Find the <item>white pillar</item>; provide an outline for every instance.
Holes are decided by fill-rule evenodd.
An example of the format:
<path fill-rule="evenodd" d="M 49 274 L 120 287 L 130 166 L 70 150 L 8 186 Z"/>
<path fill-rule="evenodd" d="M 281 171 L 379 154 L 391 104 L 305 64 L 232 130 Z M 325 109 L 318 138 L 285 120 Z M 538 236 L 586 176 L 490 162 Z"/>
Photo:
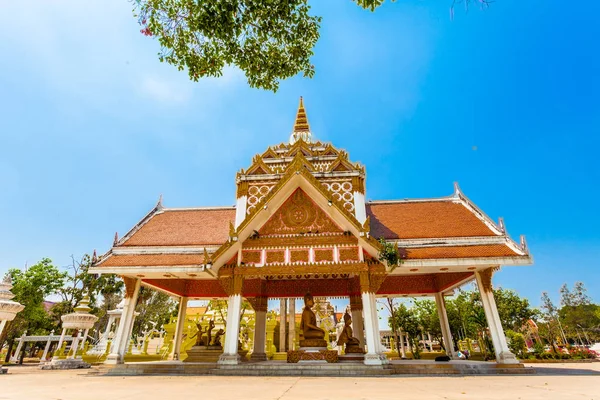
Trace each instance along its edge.
<path fill-rule="evenodd" d="M 76 336 L 71 343 L 71 349 L 73 352 L 73 354 L 69 356 L 68 354 L 67 359 L 75 359 L 76 357 L 79 344 L 81 337 L 81 330 L 78 330 Z"/>
<path fill-rule="evenodd" d="M 126 281 L 126 286 L 131 285 L 132 287 L 126 289 L 126 291 L 130 291 L 129 295 L 125 297 L 124 305 L 118 328 L 112 343 L 110 352 L 104 364 L 119 364 L 124 363 L 124 357 L 126 353 L 134 315 L 141 284 L 141 279 L 136 279 L 134 280 L 130 278 L 132 280 Z"/>
<path fill-rule="evenodd" d="M 443 293 L 439 292 L 435 294 L 435 300 L 443 339 L 445 350 L 446 348 L 446 354 L 451 358 L 456 358 L 456 352 L 454 348 L 453 340 L 446 309 Z"/>
<path fill-rule="evenodd" d="M 221 364 L 227 364 L 234 365 L 239 363 L 240 357 L 238 353 L 238 342 L 240 323 L 241 301 L 241 294 L 229 295 L 228 305 L 227 324 L 227 330 L 226 334 L 223 354 L 220 357 L 218 363 Z"/>
<path fill-rule="evenodd" d="M 236 229 L 245 220 L 246 216 L 247 197 L 248 196 L 244 195 L 239 197 L 236 201 L 236 212 L 235 225 Z"/>
<path fill-rule="evenodd" d="M 399 338 L 401 346 L 401 356 L 400 354 L 401 359 L 405 359 L 406 358 L 405 343 L 405 338 L 404 333 L 401 328 L 399 334 Z"/>
<path fill-rule="evenodd" d="M 382 365 L 383 363 L 378 353 L 379 347 L 378 345 L 379 339 L 375 330 L 373 315 L 373 307 L 371 303 L 372 298 L 369 293 L 362 293 L 363 309 L 365 317 L 364 319 L 366 340 L 367 344 L 367 353 L 365 354 L 364 363 L 367 365 Z"/>
<path fill-rule="evenodd" d="M 181 352 L 181 345 L 184 331 L 185 327 L 188 297 L 181 297 L 179 303 L 179 307 L 177 320 L 177 324 L 175 332 L 175 341 L 173 351 L 170 357 L 174 360 L 180 360 Z"/>
<path fill-rule="evenodd" d="M 266 361 L 267 357 L 265 352 L 266 350 L 266 310 L 255 310 L 255 326 L 254 335 L 253 352 L 251 358 L 252 361 Z"/>
<path fill-rule="evenodd" d="M 384 353 L 385 349 L 381 342 L 381 337 L 379 327 L 379 320 L 376 299 L 375 293 L 369 293 L 370 299 L 370 303 L 372 310 L 373 325 L 376 339 L 377 352 L 384 363 L 389 363 Z"/>
<path fill-rule="evenodd" d="M 509 349 L 501 323 L 493 294 L 491 282 L 492 273 L 491 269 L 480 271 L 476 271 L 475 276 L 481 297 L 482 303 L 488 324 L 494 347 L 497 363 L 504 364 L 518 364 L 519 360 L 515 356 Z"/>
<path fill-rule="evenodd" d="M 26 332 L 21 335 L 18 345 L 13 357 L 9 360 L 13 363 L 16 363 L 19 359 L 21 350 L 26 336 Z"/>
<path fill-rule="evenodd" d="M 296 315 L 295 306 L 295 298 L 289 298 L 288 327 L 288 348 L 290 351 L 295 350 L 295 313 Z"/>
<path fill-rule="evenodd" d="M 115 319 L 115 315 L 110 315 L 103 335 L 103 340 L 108 340 L 109 335 L 111 331 L 111 327 Z"/>
<path fill-rule="evenodd" d="M 82 351 L 84 350 L 85 344 L 87 340 L 89 333 L 89 328 L 84 330 L 83 338 L 81 344 Z"/>
<path fill-rule="evenodd" d="M 5 327 L 7 323 L 7 320 L 4 320 L 0 321 L 0 337 L 2 337 L 2 334 Z"/>
<path fill-rule="evenodd" d="M 356 219 L 363 225 L 367 218 L 366 214 L 365 195 L 359 191 L 354 190 L 354 197 L 355 215 Z"/>
<path fill-rule="evenodd" d="M 355 337 L 359 340 L 361 348 L 364 348 L 365 344 L 364 327 L 364 322 L 362 312 L 362 310 L 351 309 L 351 313 L 353 329 L 353 333 Z"/>
<path fill-rule="evenodd" d="M 53 356 L 52 360 L 58 360 L 59 358 L 59 353 L 64 341 L 67 330 L 66 328 L 63 328 L 58 344 Z"/>
<path fill-rule="evenodd" d="M 287 305 L 287 301 L 283 297 L 280 301 L 280 335 L 279 348 L 279 352 L 286 352 L 286 323 Z"/>
<path fill-rule="evenodd" d="M 46 361 L 48 352 L 52 342 L 52 336 L 54 335 L 54 331 L 51 331 L 50 336 L 49 334 L 48 339 L 43 353 L 40 361 Z"/>

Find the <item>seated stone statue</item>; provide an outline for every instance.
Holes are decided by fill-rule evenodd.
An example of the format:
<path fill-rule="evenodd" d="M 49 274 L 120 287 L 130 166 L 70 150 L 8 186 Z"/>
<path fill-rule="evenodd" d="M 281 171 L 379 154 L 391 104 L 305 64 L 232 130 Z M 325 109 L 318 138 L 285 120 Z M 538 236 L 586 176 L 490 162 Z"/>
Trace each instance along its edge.
<path fill-rule="evenodd" d="M 344 327 L 337 340 L 337 344 L 341 346 L 345 346 L 345 353 L 362 353 L 363 351 L 360 345 L 360 341 L 356 338 L 352 336 L 353 334 L 351 324 L 352 320 L 350 315 L 347 311 L 344 315 Z"/>
<path fill-rule="evenodd" d="M 304 297 L 305 308 L 304 308 L 300 325 L 300 328 L 303 338 L 300 342 L 300 347 L 326 347 L 327 343 L 324 339 L 325 331 L 316 325 L 316 316 L 312 309 L 314 302 L 313 296 L 308 292 Z"/>
<path fill-rule="evenodd" d="M 214 338 L 214 340 L 212 344 L 214 346 L 220 347 L 222 346 L 221 342 L 221 338 L 224 334 L 225 333 L 223 329 L 219 329 L 216 334 Z"/>

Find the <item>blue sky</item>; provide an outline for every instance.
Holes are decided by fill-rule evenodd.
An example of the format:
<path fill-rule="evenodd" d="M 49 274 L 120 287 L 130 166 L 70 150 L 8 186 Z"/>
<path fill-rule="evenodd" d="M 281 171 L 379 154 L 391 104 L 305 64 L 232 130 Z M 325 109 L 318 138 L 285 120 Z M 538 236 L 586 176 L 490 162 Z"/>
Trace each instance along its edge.
<path fill-rule="evenodd" d="M 349 0 L 312 1 L 314 13 L 324 16 L 320 40 L 315 50 L 316 77 L 311 80 L 299 77 L 283 82 L 277 94 L 248 88 L 242 72 L 228 68 L 223 78 L 191 83 L 186 74 L 157 61 L 158 43 L 140 34 L 128 0 L 0 1 L 0 273 L 50 256 L 58 266 L 68 265 L 71 254 L 108 250 L 116 230 L 122 235 L 154 205 L 161 193 L 166 206 L 234 205 L 236 171 L 249 165 L 253 155 L 288 138 L 300 94 L 304 96 L 311 127 L 317 138 L 333 143 L 367 166 L 367 198 L 375 200 L 450 195 L 453 181 L 492 218 L 504 217 L 511 236 L 526 235 L 536 263 L 531 267 L 506 267 L 494 277 L 495 284 L 514 289 L 538 305 L 541 291 L 549 291 L 556 300 L 560 285 L 584 280 L 591 296 L 600 302 L 600 218 L 598 212 L 600 169 L 596 152 L 600 145 L 600 58 L 594 42 L 600 35 L 597 19 L 600 3 L 587 0 L 575 7 L 559 1 L 532 2 L 497 0 L 487 12 L 457 10 L 454 20 L 449 19 L 449 1 L 402 1 L 385 5 L 374 13 L 361 10 Z"/>

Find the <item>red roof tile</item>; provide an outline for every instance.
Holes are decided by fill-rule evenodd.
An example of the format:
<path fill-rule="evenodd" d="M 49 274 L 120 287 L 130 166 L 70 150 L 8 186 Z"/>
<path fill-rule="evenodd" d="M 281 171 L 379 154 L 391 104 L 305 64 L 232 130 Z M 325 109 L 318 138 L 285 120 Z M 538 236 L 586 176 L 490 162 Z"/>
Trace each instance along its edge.
<path fill-rule="evenodd" d="M 407 259 L 426 259 L 449 258 L 463 258 L 486 257 L 504 257 L 521 256 L 506 245 L 500 244 L 495 244 L 493 245 L 452 246 L 428 247 L 401 249 L 401 253 L 405 254 Z"/>
<path fill-rule="evenodd" d="M 235 208 L 221 208 L 217 209 L 165 210 L 161 213 L 155 215 L 126 241 L 120 246 L 175 246 L 198 245 L 220 245 L 228 239 L 229 231 L 229 223 L 235 221 Z"/>
<path fill-rule="evenodd" d="M 398 239 L 457 237 L 482 236 L 493 236 L 497 235 L 487 225 L 462 204 L 449 201 L 425 201 L 421 202 L 374 203 L 366 205 L 367 213 L 371 220 L 371 235 L 375 238 Z"/>

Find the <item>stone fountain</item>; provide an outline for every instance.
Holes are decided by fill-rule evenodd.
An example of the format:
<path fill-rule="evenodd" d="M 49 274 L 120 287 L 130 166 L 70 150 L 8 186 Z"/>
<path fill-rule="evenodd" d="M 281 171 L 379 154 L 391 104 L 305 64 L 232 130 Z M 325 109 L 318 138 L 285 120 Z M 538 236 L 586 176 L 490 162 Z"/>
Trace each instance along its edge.
<path fill-rule="evenodd" d="M 23 310 L 25 306 L 13 301 L 14 294 L 10 291 L 12 287 L 12 283 L 9 275 L 6 275 L 2 282 L 0 284 L 0 338 L 8 321 L 12 321 L 15 317 L 17 313 Z M 4 368 L 0 368 L 0 374 L 5 374 L 8 370 Z"/>
<path fill-rule="evenodd" d="M 43 364 L 41 369 L 69 369 L 90 368 L 89 364 L 84 362 L 77 354 L 80 343 L 85 343 L 90 329 L 91 329 L 99 318 L 89 313 L 91 309 L 89 306 L 90 299 L 87 293 L 75 308 L 73 313 L 68 314 L 61 317 L 63 330 L 61 336 L 55 355 L 50 363 Z M 71 347 L 65 359 L 61 359 L 58 353 L 62 347 L 65 335 L 70 330 L 75 332 Z M 84 332 L 82 337 L 82 331 Z"/>

